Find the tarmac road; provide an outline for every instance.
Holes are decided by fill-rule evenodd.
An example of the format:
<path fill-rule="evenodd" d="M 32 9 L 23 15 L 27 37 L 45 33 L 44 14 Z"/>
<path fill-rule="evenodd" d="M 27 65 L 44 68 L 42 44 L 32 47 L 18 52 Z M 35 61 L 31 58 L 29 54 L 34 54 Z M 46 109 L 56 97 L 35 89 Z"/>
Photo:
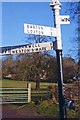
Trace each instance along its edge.
<path fill-rule="evenodd" d="M 15 105 L 11 105 L 7 104 L 8 105 L 2 105 L 2 118 L 22 118 L 33 117 L 40 116 L 37 112 L 32 109 L 28 109 L 25 107 L 17 109 L 19 108 Z M 0 111 L 0 113 L 1 113 L 1 112 Z"/>

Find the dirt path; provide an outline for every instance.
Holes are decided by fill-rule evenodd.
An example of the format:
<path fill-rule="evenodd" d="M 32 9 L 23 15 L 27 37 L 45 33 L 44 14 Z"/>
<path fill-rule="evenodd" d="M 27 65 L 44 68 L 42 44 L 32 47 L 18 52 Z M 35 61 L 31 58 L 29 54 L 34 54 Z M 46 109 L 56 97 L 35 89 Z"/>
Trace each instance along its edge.
<path fill-rule="evenodd" d="M 3 105 L 2 108 L 2 118 L 23 118 L 32 117 L 36 117 L 41 116 L 33 109 L 35 108 L 31 109 L 33 108 L 27 108 L 27 106 L 22 107 L 18 107 L 14 105 Z"/>

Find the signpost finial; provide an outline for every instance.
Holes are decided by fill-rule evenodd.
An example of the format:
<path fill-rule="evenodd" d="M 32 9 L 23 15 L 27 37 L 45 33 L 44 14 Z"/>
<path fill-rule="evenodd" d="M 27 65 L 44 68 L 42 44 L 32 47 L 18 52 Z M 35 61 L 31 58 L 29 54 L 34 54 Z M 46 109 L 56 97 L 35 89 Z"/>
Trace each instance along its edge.
<path fill-rule="evenodd" d="M 61 4 L 59 0 L 52 0 L 52 2 L 50 4 L 51 7 L 58 5 L 61 6 Z"/>

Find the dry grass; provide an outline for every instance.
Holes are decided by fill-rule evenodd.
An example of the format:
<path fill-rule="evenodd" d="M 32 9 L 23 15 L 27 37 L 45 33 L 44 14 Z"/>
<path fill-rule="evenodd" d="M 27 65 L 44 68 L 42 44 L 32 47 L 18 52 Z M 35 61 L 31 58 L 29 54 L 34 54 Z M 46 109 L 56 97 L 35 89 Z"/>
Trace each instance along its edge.
<path fill-rule="evenodd" d="M 22 87 L 27 87 L 27 83 L 31 83 L 31 87 L 34 88 L 35 88 L 35 82 L 31 82 L 27 81 L 29 82 L 25 81 L 13 80 L 4 79 L 6 80 L 2 79 L 4 80 L 0 80 L 0 87 L 19 87 L 17 88 Z M 54 85 L 54 83 L 51 83 L 41 82 L 40 85 L 41 88 L 46 88 L 50 85 Z"/>

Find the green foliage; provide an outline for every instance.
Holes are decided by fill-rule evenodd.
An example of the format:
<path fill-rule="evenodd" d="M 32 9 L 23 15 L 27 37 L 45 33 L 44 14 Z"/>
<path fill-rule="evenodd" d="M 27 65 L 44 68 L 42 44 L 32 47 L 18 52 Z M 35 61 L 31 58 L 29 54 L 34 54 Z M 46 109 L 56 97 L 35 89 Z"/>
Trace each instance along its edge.
<path fill-rule="evenodd" d="M 72 110 L 67 108 L 67 117 L 70 118 L 80 118 L 80 110 L 76 111 L 77 110 Z"/>
<path fill-rule="evenodd" d="M 53 104 L 52 100 L 44 100 L 46 101 L 42 101 L 38 107 L 38 113 L 43 115 L 52 116 L 56 117 L 57 116 L 59 112 L 58 105 L 57 104 Z"/>

